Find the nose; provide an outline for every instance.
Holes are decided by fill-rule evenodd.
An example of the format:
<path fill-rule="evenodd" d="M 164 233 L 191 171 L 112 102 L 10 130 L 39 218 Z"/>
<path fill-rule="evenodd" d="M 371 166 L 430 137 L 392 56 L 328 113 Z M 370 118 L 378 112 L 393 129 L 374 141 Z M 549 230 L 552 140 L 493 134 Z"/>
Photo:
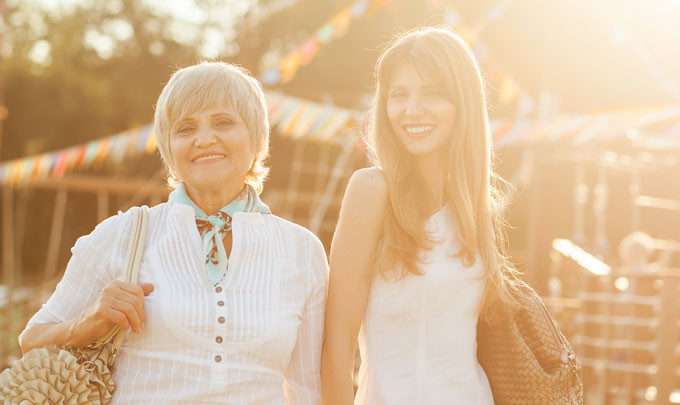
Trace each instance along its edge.
<path fill-rule="evenodd" d="M 406 107 L 404 112 L 406 116 L 419 116 L 424 114 L 424 110 L 422 101 L 419 96 L 413 95 L 415 96 L 410 97 L 407 101 Z"/>
<path fill-rule="evenodd" d="M 194 143 L 196 147 L 203 148 L 210 146 L 216 142 L 215 137 L 212 131 L 208 125 L 200 125 L 197 131 Z"/>

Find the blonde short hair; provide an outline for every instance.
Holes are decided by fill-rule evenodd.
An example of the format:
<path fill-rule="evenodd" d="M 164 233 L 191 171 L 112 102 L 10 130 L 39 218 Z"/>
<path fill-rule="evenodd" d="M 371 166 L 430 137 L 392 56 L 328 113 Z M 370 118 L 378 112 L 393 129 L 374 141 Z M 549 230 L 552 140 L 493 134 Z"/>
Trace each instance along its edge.
<path fill-rule="evenodd" d="M 229 63 L 213 61 L 214 62 L 204 62 L 177 70 L 172 76 L 161 92 L 156 105 L 153 128 L 157 141 L 159 151 L 166 168 L 168 183 L 172 188 L 181 182 L 170 149 L 170 132 L 174 123 L 194 113 L 225 104 L 235 107 L 243 119 L 251 137 L 251 144 L 255 152 L 255 158 L 246 177 L 246 183 L 252 186 L 260 193 L 269 170 L 264 164 L 269 154 L 269 124 L 265 96 L 260 83 L 243 68 Z"/>

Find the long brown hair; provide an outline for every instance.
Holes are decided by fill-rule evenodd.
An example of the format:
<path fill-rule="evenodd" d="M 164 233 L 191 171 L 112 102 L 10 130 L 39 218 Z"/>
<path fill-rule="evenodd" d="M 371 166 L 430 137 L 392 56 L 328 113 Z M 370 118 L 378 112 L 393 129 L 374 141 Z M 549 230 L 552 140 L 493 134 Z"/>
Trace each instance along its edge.
<path fill-rule="evenodd" d="M 389 192 L 389 208 L 386 213 L 383 236 L 378 261 L 379 272 L 384 276 L 404 276 L 409 273 L 418 274 L 418 249 L 430 249 L 434 242 L 425 229 L 425 224 L 435 203 L 414 166 L 414 160 L 393 132 L 386 113 L 387 95 L 391 74 L 398 65 L 411 64 L 424 76 L 434 81 L 457 107 L 454 128 L 447 145 L 445 171 L 445 193 L 458 227 L 462 247 L 457 255 L 468 268 L 481 259 L 485 269 L 482 278 L 486 280 L 486 288 L 481 307 L 483 317 L 488 317 L 493 303 L 500 300 L 514 308 L 515 301 L 507 288 L 517 280 L 517 272 L 508 259 L 504 229 L 502 194 L 497 187 L 506 183 L 493 172 L 493 153 L 483 81 L 478 65 L 470 49 L 459 36 L 446 29 L 429 27 L 409 32 L 397 38 L 379 57 L 376 67 L 377 82 L 373 102 L 367 142 L 374 155 L 374 165 L 381 169 L 386 179 Z"/>

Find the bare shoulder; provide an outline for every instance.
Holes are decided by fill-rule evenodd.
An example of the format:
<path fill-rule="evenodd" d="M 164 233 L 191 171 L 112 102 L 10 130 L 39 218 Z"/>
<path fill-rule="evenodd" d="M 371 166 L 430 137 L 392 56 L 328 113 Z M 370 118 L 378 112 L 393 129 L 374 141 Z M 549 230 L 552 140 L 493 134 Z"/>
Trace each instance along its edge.
<path fill-rule="evenodd" d="M 388 201 L 388 190 L 385 178 L 381 170 L 374 167 L 358 170 L 354 172 L 349 181 L 341 207 L 339 221 L 335 236 L 341 235 L 349 235 L 356 240 L 360 240 L 366 237 L 379 237 L 382 231 L 385 213 Z"/>
<path fill-rule="evenodd" d="M 378 245 L 383 233 L 386 209 L 388 202 L 388 189 L 384 174 L 377 168 L 367 168 L 356 171 L 351 177 L 342 204 L 338 224 L 335 231 L 331 247 L 331 277 L 348 277 L 353 280 L 360 279 L 368 281 L 373 277 L 373 266 Z"/>
<path fill-rule="evenodd" d="M 388 191 L 386 179 L 382 171 L 376 167 L 371 167 L 356 170 L 351 177 L 347 189 L 345 200 L 358 200 L 372 207 L 376 206 L 383 207 L 387 204 L 388 196 Z"/>

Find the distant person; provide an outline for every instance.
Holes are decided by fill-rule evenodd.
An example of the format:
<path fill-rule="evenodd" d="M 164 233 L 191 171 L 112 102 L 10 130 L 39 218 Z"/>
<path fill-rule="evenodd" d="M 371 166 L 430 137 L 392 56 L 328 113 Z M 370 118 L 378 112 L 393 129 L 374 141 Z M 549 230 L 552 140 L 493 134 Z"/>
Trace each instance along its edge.
<path fill-rule="evenodd" d="M 476 327 L 480 316 L 487 317 L 491 302 L 516 305 L 505 287 L 502 274 L 516 273 L 505 257 L 503 246 L 503 223 L 493 167 L 492 146 L 482 77 L 472 52 L 460 37 L 445 29 L 425 28 L 401 35 L 379 58 L 376 69 L 377 80 L 368 142 L 375 156 L 373 167 L 354 172 L 347 188 L 331 250 L 331 266 L 322 372 L 324 405 L 424 405 L 452 404 L 469 405 L 491 405 L 494 401 L 488 380 L 477 359 Z M 354 401 L 352 375 L 357 337 L 361 354 L 358 388 Z"/>
<path fill-rule="evenodd" d="M 660 268 L 664 267 L 668 265 L 672 256 L 672 250 L 668 249 L 663 250 L 656 261 L 651 261 L 652 254 L 655 249 L 655 242 L 653 238 L 644 232 L 637 231 L 629 234 L 622 239 L 618 246 L 618 252 L 620 264 L 620 271 L 624 273 L 641 274 L 658 272 Z"/>
<path fill-rule="evenodd" d="M 23 351 L 53 343 L 85 347 L 115 324 L 131 329 L 114 366 L 114 404 L 311 404 L 321 403 L 320 366 L 328 263 L 321 242 L 309 231 L 274 215 L 258 197 L 268 170 L 263 163 L 268 154 L 269 130 L 264 94 L 258 82 L 239 67 L 219 62 L 206 62 L 176 71 L 162 91 L 156 107 L 154 129 L 173 190 L 167 202 L 151 208 L 148 238 L 137 285 L 114 281 L 124 262 L 131 216 L 129 212 L 109 218 L 76 242 L 65 274 L 51 298 L 31 320 L 19 339 Z"/>

